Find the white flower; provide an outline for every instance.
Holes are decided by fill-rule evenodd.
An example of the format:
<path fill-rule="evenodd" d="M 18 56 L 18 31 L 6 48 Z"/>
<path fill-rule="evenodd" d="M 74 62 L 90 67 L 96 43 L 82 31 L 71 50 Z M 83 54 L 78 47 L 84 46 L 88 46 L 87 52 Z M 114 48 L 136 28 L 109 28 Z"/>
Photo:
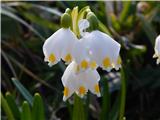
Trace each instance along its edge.
<path fill-rule="evenodd" d="M 96 62 L 99 66 L 108 71 L 109 71 L 113 68 L 119 69 L 117 68 L 119 68 L 121 63 L 119 55 L 120 49 L 120 44 L 114 40 L 109 36 L 108 35 L 97 30 L 94 31 L 87 35 L 86 40 L 87 38 L 89 46 L 90 52 L 91 60 Z"/>
<path fill-rule="evenodd" d="M 71 54 L 73 47 L 74 43 L 77 39 L 77 38 L 72 31 L 68 28 L 61 28 L 48 38 L 45 42 L 43 46 L 43 50 L 45 57 L 44 61 L 48 62 L 48 65 L 51 66 L 55 64 L 60 61 L 61 57 L 65 62 L 66 60 L 66 63 L 70 63 L 72 60 L 72 54 Z"/>
<path fill-rule="evenodd" d="M 156 38 L 155 42 L 155 46 L 154 51 L 155 49 L 155 55 L 154 53 L 153 58 L 157 58 L 157 62 L 155 63 L 159 64 L 160 62 L 160 35 Z"/>
<path fill-rule="evenodd" d="M 99 84 L 98 83 L 100 79 L 100 77 L 97 71 L 95 70 L 93 70 L 89 69 L 82 72 L 78 72 L 77 70 L 79 69 L 76 62 L 74 61 L 70 63 L 66 69 L 62 77 L 62 82 L 64 86 L 64 94 L 63 99 L 65 102 L 67 98 L 68 99 L 74 92 L 81 97 L 82 97 L 87 93 L 88 89 L 93 93 L 97 95 L 98 96 L 100 96 Z"/>
<path fill-rule="evenodd" d="M 90 68 L 95 69 L 99 66 L 108 71 L 109 71 L 113 68 L 115 68 L 117 71 L 121 66 L 121 60 L 119 56 L 120 48 L 120 44 L 106 34 L 97 30 L 95 30 L 90 33 L 85 33 L 84 35 L 84 30 L 82 30 L 80 29 L 81 33 L 82 37 L 79 41 L 76 41 L 74 46 L 73 57 L 74 59 L 82 69 Z M 86 20 L 82 20 L 79 24 L 79 28 L 86 29 L 88 27 L 89 23 L 87 24 L 88 21 Z M 88 25 L 87 26 L 87 27 L 84 26 Z"/>

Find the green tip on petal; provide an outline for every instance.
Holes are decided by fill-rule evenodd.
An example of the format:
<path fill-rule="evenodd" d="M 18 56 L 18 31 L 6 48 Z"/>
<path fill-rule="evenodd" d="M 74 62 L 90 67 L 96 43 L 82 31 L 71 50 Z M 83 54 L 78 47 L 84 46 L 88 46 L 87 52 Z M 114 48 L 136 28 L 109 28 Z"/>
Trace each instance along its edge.
<path fill-rule="evenodd" d="M 64 28 L 69 28 L 71 25 L 72 21 L 71 17 L 68 13 L 64 13 L 61 17 L 61 26 Z"/>
<path fill-rule="evenodd" d="M 93 30 L 99 29 L 98 28 L 98 20 L 94 13 L 93 12 L 89 12 L 87 15 L 87 19 L 90 23 L 90 28 L 88 29 Z"/>

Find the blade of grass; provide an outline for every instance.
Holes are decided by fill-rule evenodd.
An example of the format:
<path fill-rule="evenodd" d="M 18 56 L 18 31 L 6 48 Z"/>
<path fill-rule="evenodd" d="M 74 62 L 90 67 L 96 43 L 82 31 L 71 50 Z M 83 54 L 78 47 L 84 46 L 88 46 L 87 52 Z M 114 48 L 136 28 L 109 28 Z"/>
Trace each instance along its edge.
<path fill-rule="evenodd" d="M 28 91 L 20 82 L 18 82 L 20 81 L 15 78 L 11 78 L 11 79 L 13 83 L 22 95 L 30 104 L 31 106 L 33 103 L 33 97 L 32 96 Z"/>
<path fill-rule="evenodd" d="M 13 13 L 7 10 L 4 9 L 6 8 L 1 8 L 1 14 L 5 15 L 19 22 L 35 33 L 38 37 L 40 37 L 43 42 L 45 39 L 42 35 L 41 37 L 41 34 L 35 29 L 25 21 Z"/>
<path fill-rule="evenodd" d="M 13 76 L 17 78 L 17 75 L 10 61 L 7 56 L 3 50 L 1 50 L 2 55 L 5 60 L 7 63 L 13 75 Z"/>
<path fill-rule="evenodd" d="M 1 101 L 1 105 L 6 114 L 6 115 L 8 119 L 9 120 L 15 120 L 10 108 L 2 93 L 0 93 Z"/>
<path fill-rule="evenodd" d="M 32 120 L 31 116 L 31 112 L 30 107 L 27 101 L 24 101 L 22 105 L 21 119 L 22 120 Z"/>
<path fill-rule="evenodd" d="M 55 15 L 60 16 L 63 14 L 59 11 L 55 9 L 49 7 L 36 4 L 23 2 L 11 2 L 7 3 L 3 3 L 8 6 L 14 6 L 12 7 L 17 6 L 25 6 L 23 7 L 28 6 L 30 8 L 31 7 L 40 9 Z"/>
<path fill-rule="evenodd" d="M 54 31 L 56 31 L 59 27 L 60 26 L 56 24 L 45 19 L 44 19 L 40 16 L 35 15 L 31 13 L 23 12 L 21 12 L 22 15 L 27 19 L 28 19 L 34 23 L 46 28 L 48 28 Z"/>
<path fill-rule="evenodd" d="M 47 83 L 43 80 L 34 74 L 32 73 L 34 72 L 32 72 L 23 65 L 14 59 L 13 57 L 9 56 L 9 59 L 16 65 L 21 69 L 27 74 L 33 78 L 35 79 L 33 80 L 36 80 L 47 87 L 54 91 L 55 91 L 60 94 L 62 94 L 58 89 L 54 88 L 49 84 Z"/>
<path fill-rule="evenodd" d="M 32 110 L 32 120 L 45 120 L 44 108 L 43 103 L 41 96 L 37 93 L 34 95 L 33 107 Z"/>
<path fill-rule="evenodd" d="M 5 97 L 8 104 L 12 112 L 14 117 L 15 117 L 16 120 L 19 120 L 20 118 L 20 112 L 17 105 L 16 104 L 14 99 L 12 95 L 8 92 L 6 92 Z"/>
<path fill-rule="evenodd" d="M 123 23 L 127 18 L 129 14 L 131 7 L 131 1 L 123 1 L 123 9 L 120 15 L 119 21 L 121 22 L 119 23 Z"/>

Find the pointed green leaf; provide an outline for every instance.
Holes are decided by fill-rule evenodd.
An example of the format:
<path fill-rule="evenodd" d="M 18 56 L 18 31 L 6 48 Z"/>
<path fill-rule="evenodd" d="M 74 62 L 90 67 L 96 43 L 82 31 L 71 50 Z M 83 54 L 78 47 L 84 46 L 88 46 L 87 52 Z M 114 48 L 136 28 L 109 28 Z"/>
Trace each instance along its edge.
<path fill-rule="evenodd" d="M 0 93 L 1 101 L 1 105 L 8 119 L 9 120 L 15 120 L 11 110 L 9 106 L 2 93 Z"/>
<path fill-rule="evenodd" d="M 45 120 L 45 116 L 43 102 L 41 96 L 37 93 L 35 93 L 34 98 L 32 112 L 32 116 L 33 120 Z"/>
<path fill-rule="evenodd" d="M 20 118 L 20 112 L 18 108 L 12 95 L 8 92 L 5 94 L 6 100 L 7 102 L 16 120 L 19 120 Z"/>
<path fill-rule="evenodd" d="M 31 112 L 30 107 L 27 101 L 24 101 L 22 106 L 21 119 L 22 120 L 32 120 L 31 117 Z"/>
<path fill-rule="evenodd" d="M 32 95 L 28 92 L 28 90 L 19 82 L 20 81 L 15 78 L 13 78 L 11 79 L 13 83 L 22 95 L 29 103 L 31 105 L 32 105 L 33 99 Z"/>

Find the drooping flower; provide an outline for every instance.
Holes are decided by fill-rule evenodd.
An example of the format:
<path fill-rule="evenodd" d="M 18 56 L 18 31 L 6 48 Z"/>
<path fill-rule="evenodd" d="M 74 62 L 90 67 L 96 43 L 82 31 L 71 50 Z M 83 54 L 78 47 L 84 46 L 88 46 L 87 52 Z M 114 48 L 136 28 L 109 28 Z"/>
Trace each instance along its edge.
<path fill-rule="evenodd" d="M 82 72 L 80 72 L 77 70 L 78 68 L 77 64 L 74 60 L 73 62 L 69 64 L 64 73 L 62 77 L 62 81 L 64 88 L 64 93 L 63 100 L 66 101 L 73 93 L 77 93 L 78 96 L 83 97 L 87 92 L 89 89 L 93 94 L 97 94 L 95 95 L 100 96 L 100 91 L 98 81 L 99 83 L 100 77 L 97 71 L 95 70 L 88 69 Z"/>
<path fill-rule="evenodd" d="M 76 41 L 74 46 L 73 57 L 74 59 L 82 69 L 90 68 L 95 69 L 99 66 L 108 71 L 109 71 L 113 68 L 115 68 L 117 71 L 121 66 L 121 60 L 119 56 L 120 48 L 120 44 L 108 35 L 98 30 L 95 30 L 89 33 L 89 32 L 84 33 L 84 32 L 81 33 L 82 38 L 78 41 Z M 89 28 L 89 21 L 85 19 L 79 22 L 79 28 L 81 28 L 86 29 L 88 26 Z M 83 30 L 80 29 L 80 31 L 83 31 Z M 87 27 L 84 26 L 87 25 Z"/>
<path fill-rule="evenodd" d="M 92 32 L 88 35 L 87 34 L 87 38 L 86 38 L 88 41 L 90 51 L 91 61 L 95 61 L 98 65 L 99 66 L 108 71 L 109 71 L 113 68 L 119 69 L 121 62 L 119 56 L 120 48 L 120 44 L 114 40 L 109 36 L 108 35 L 97 30 L 96 30 Z"/>
<path fill-rule="evenodd" d="M 154 53 L 153 58 L 157 58 L 157 62 L 155 63 L 159 64 L 160 62 L 160 35 L 156 38 L 155 43 L 155 48 L 154 46 L 155 54 Z"/>
<path fill-rule="evenodd" d="M 47 64 L 50 66 L 51 66 L 55 64 L 60 61 L 61 57 L 66 63 L 70 63 L 72 61 L 72 57 L 71 53 L 73 48 L 74 43 L 77 39 L 77 38 L 74 33 L 70 30 L 69 26 L 70 25 L 66 26 L 58 30 L 46 40 L 43 46 L 43 51 L 45 58 L 44 60 L 49 63 Z M 67 17 L 68 17 L 68 20 L 70 16 L 65 13 L 64 18 Z"/>

